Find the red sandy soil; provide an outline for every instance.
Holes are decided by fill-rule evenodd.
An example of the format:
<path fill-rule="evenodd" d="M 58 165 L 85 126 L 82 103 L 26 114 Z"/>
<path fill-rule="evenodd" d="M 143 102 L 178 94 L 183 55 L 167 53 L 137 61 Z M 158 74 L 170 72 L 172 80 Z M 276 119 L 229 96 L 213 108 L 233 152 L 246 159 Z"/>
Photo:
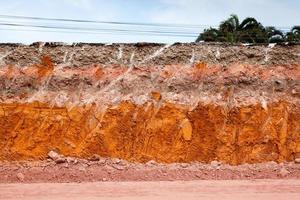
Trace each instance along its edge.
<path fill-rule="evenodd" d="M 31 184 L 8 184 L 4 185 L 0 184 L 0 199 L 7 200 L 17 199 L 28 200 L 38 199 L 41 200 L 70 200 L 68 199 L 76 200 L 89 199 L 87 200 L 112 199 L 135 200 L 135 199 L 144 200 L 156 199 L 160 200 L 171 199 L 176 199 L 180 200 L 185 199 L 196 200 L 200 199 L 209 200 L 237 200 L 241 199 L 246 200 L 260 200 L 264 199 L 281 200 L 298 200 L 300 195 L 300 180 L 261 180 L 249 181 L 245 180 L 227 181 L 213 181 L 184 181 L 162 182 L 111 182 L 101 183 L 97 182 L 93 183 L 53 183 Z"/>

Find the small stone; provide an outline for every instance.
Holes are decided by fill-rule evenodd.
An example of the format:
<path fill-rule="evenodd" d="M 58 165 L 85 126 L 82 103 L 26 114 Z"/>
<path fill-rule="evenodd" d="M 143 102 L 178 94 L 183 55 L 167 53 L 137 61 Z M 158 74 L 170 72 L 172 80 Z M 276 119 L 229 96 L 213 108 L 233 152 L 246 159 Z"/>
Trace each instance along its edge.
<path fill-rule="evenodd" d="M 102 166 L 106 164 L 106 159 L 100 159 L 100 160 L 96 162 L 96 164 L 101 165 L 102 165 Z"/>
<path fill-rule="evenodd" d="M 211 164 L 213 167 L 217 167 L 221 165 L 221 162 L 216 161 L 212 161 Z"/>
<path fill-rule="evenodd" d="M 290 172 L 285 168 L 281 168 L 281 169 L 279 173 L 279 174 L 283 177 L 287 176 Z"/>
<path fill-rule="evenodd" d="M 279 85 L 283 83 L 279 80 L 275 80 L 275 83 Z"/>
<path fill-rule="evenodd" d="M 86 168 L 82 166 L 77 169 L 80 171 L 86 171 Z"/>
<path fill-rule="evenodd" d="M 203 177 L 199 174 L 194 175 L 198 178 L 202 178 Z"/>
<path fill-rule="evenodd" d="M 285 82 L 284 82 L 280 80 L 275 80 L 275 86 L 274 84 L 275 88 L 274 86 L 275 91 L 278 91 L 279 92 L 284 90 L 285 88 Z"/>
<path fill-rule="evenodd" d="M 89 160 L 90 161 L 98 161 L 102 158 L 98 155 L 94 154 Z"/>
<path fill-rule="evenodd" d="M 186 168 L 190 165 L 187 163 L 182 163 L 179 165 L 183 168 Z"/>
<path fill-rule="evenodd" d="M 71 157 L 67 157 L 66 160 L 67 163 L 72 163 L 76 164 L 78 162 L 76 158 Z"/>
<path fill-rule="evenodd" d="M 112 167 L 118 170 L 124 170 L 126 168 L 124 166 L 118 165 L 112 165 Z"/>
<path fill-rule="evenodd" d="M 67 160 L 64 158 L 59 158 L 55 160 L 56 165 L 57 164 L 61 164 L 66 162 Z"/>
<path fill-rule="evenodd" d="M 117 159 L 113 159 L 113 162 L 114 164 L 118 164 L 122 161 L 120 159 L 116 158 Z"/>
<path fill-rule="evenodd" d="M 295 89 L 293 89 L 291 93 L 293 94 L 291 95 L 298 96 L 299 96 L 299 92 Z"/>
<path fill-rule="evenodd" d="M 102 181 L 107 181 L 107 179 L 106 178 L 102 178 Z"/>
<path fill-rule="evenodd" d="M 149 166 L 156 166 L 157 164 L 157 162 L 153 160 L 151 160 L 147 162 L 146 165 Z"/>
<path fill-rule="evenodd" d="M 295 161 L 296 164 L 300 164 L 300 158 L 296 158 Z"/>
<path fill-rule="evenodd" d="M 56 160 L 56 159 L 60 158 L 60 156 L 57 152 L 53 151 L 51 151 L 48 153 L 48 157 L 52 159 L 52 160 Z"/>
<path fill-rule="evenodd" d="M 23 174 L 21 173 L 17 173 L 17 175 L 16 175 L 18 179 L 18 180 L 23 181 L 24 181 L 24 177 L 25 178 Z"/>

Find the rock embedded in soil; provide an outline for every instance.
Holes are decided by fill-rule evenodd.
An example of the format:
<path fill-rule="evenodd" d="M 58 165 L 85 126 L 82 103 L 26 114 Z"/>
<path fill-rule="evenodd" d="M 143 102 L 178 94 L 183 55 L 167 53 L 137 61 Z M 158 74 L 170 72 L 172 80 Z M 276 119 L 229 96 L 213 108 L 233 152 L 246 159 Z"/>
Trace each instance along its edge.
<path fill-rule="evenodd" d="M 222 163 L 217 161 L 212 161 L 211 164 L 211 166 L 215 167 L 219 167 Z"/>
<path fill-rule="evenodd" d="M 48 157 L 52 159 L 56 164 L 61 164 L 69 161 L 68 160 L 68 159 L 54 151 L 50 151 L 48 154 Z"/>
<path fill-rule="evenodd" d="M 61 164 L 67 162 L 66 158 L 59 158 L 55 160 L 56 165 L 57 164 Z"/>
<path fill-rule="evenodd" d="M 93 155 L 90 159 L 89 157 L 89 161 L 98 161 L 102 158 L 100 156 L 95 154 L 96 155 Z"/>
<path fill-rule="evenodd" d="M 60 158 L 60 156 L 57 152 L 53 151 L 51 151 L 47 154 L 48 156 L 48 157 L 55 161 L 56 160 Z"/>
<path fill-rule="evenodd" d="M 284 167 L 282 168 L 281 168 L 279 172 L 280 176 L 285 177 L 289 174 L 291 173 Z"/>
<path fill-rule="evenodd" d="M 17 173 L 17 175 L 16 175 L 19 181 L 23 182 L 25 178 L 26 177 L 22 174 L 24 173 Z"/>
<path fill-rule="evenodd" d="M 112 167 L 118 170 L 122 170 L 126 169 L 126 167 L 121 165 L 114 164 L 113 166 L 112 164 Z"/>

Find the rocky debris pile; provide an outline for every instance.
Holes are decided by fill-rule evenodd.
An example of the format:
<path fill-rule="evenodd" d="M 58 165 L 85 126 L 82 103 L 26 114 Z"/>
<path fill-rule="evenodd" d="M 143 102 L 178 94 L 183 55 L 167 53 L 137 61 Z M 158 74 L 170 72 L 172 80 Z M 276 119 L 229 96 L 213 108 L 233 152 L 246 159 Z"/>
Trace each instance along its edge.
<path fill-rule="evenodd" d="M 64 163 L 76 165 L 80 165 L 84 167 L 86 167 L 92 165 L 109 165 L 115 169 L 120 170 L 124 170 L 130 163 L 124 160 L 116 158 L 104 158 L 100 156 L 95 154 L 88 159 L 83 159 L 71 157 L 64 156 L 54 151 L 50 151 L 48 154 L 48 158 L 47 161 L 51 162 L 51 161 L 55 163 L 56 164 L 62 164 Z M 85 171 L 86 170 L 81 167 L 80 169 L 83 171 Z M 69 165 L 64 165 L 67 166 Z"/>
<path fill-rule="evenodd" d="M 50 151 L 48 159 L 44 161 L 26 162 L 0 162 L 0 183 L 17 182 L 64 182 L 99 181 L 153 181 L 176 180 L 184 180 L 237 179 L 287 179 L 300 178 L 300 165 L 297 158 L 294 162 L 276 163 L 275 161 L 257 164 L 245 164 L 236 166 L 232 166 L 218 161 L 213 161 L 209 164 L 200 163 L 200 162 L 166 164 L 150 161 L 144 164 L 138 163 L 131 163 L 121 159 L 113 158 L 105 158 L 95 155 L 88 160 L 63 156 L 54 151 Z"/>

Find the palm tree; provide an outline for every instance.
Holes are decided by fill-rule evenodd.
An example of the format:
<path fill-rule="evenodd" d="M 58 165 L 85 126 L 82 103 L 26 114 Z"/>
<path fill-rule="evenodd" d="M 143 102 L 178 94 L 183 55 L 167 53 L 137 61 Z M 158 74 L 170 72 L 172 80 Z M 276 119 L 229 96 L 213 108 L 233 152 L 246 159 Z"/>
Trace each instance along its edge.
<path fill-rule="evenodd" d="M 239 19 L 237 15 L 232 14 L 228 19 L 222 22 L 221 23 L 219 27 L 220 35 L 221 40 L 227 42 L 232 42 L 230 43 L 237 42 L 238 38 L 238 34 L 240 23 L 239 24 Z"/>
<path fill-rule="evenodd" d="M 265 33 L 265 30 L 261 23 L 260 23 L 254 18 L 249 18 L 251 17 L 244 19 L 240 25 L 239 26 L 239 37 L 237 41 L 237 42 L 258 43 L 263 43 L 267 41 L 267 39 L 264 33 Z"/>
<path fill-rule="evenodd" d="M 273 27 L 265 27 L 259 22 L 255 18 L 249 17 L 245 19 L 240 23 L 239 19 L 237 15 L 232 14 L 228 19 L 220 23 L 219 29 L 214 29 L 212 28 L 204 30 L 204 32 L 200 34 L 196 41 L 197 42 L 202 40 L 207 41 L 227 42 L 234 43 L 240 42 L 247 43 L 257 43 L 280 42 L 284 42 L 284 34 L 280 31 Z M 295 32 L 300 29 L 295 29 L 294 33 Z"/>
<path fill-rule="evenodd" d="M 212 28 L 208 29 L 207 29 L 201 34 L 200 35 L 196 40 L 196 42 L 199 42 L 203 40 L 209 42 L 218 41 L 219 34 L 220 36 L 219 30 Z"/>
<path fill-rule="evenodd" d="M 219 27 L 219 30 L 223 32 L 233 32 L 237 31 L 240 25 L 239 20 L 237 15 L 232 14 L 228 19 L 222 22 L 221 23 Z"/>
<path fill-rule="evenodd" d="M 203 40 L 207 42 L 215 41 L 218 42 L 235 42 L 235 37 L 233 33 L 236 32 L 237 29 L 239 25 L 239 20 L 237 15 L 232 14 L 228 19 L 220 23 L 219 29 L 212 28 L 206 29 L 205 28 L 204 32 L 199 35 L 199 36 L 196 40 L 196 42 L 202 41 Z"/>
<path fill-rule="evenodd" d="M 266 32 L 266 33 L 268 40 L 269 43 L 281 43 L 285 41 L 285 36 L 282 31 L 279 30 L 274 27 L 267 27 L 265 28 Z"/>
<path fill-rule="evenodd" d="M 291 30 L 291 31 L 286 34 L 285 39 L 288 42 L 294 42 L 299 43 L 300 41 L 300 26 L 294 26 Z"/>
<path fill-rule="evenodd" d="M 205 29 L 203 33 L 200 34 L 196 40 L 196 42 L 202 41 L 211 42 L 225 42 L 236 43 L 240 42 L 245 43 L 274 43 L 291 42 L 300 43 L 300 26 L 294 26 L 291 31 L 285 34 L 279 30 L 274 27 L 265 27 L 259 22 L 254 18 L 249 17 L 245 19 L 240 23 L 239 19 L 237 15 L 232 14 L 227 20 L 221 22 L 218 29 L 214 28 Z"/>

